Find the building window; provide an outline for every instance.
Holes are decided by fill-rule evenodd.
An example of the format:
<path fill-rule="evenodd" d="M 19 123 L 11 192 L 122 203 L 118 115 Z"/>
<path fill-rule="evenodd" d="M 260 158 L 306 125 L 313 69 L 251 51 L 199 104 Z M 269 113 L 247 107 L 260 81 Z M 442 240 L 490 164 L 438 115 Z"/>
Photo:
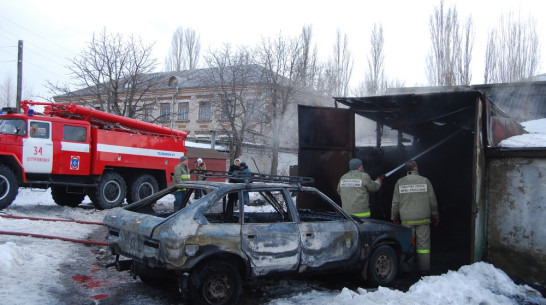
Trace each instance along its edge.
<path fill-rule="evenodd" d="M 181 121 L 185 121 L 189 120 L 189 102 L 182 102 L 178 103 L 178 111 L 177 120 Z"/>
<path fill-rule="evenodd" d="M 247 111 L 248 111 L 250 115 L 248 116 L 252 119 L 261 119 L 261 114 L 257 101 L 255 101 L 253 102 L 248 104 Z"/>
<path fill-rule="evenodd" d="M 211 102 L 209 101 L 207 102 L 200 102 L 199 105 L 199 120 L 206 121 L 211 120 Z"/>
<path fill-rule="evenodd" d="M 169 120 L 170 116 L 170 103 L 161 103 L 160 106 L 160 116 L 159 120 L 161 121 L 165 121 Z"/>
<path fill-rule="evenodd" d="M 144 121 L 148 122 L 152 122 L 153 120 L 153 105 L 151 104 L 147 104 L 149 105 L 145 105 L 143 110 L 144 114 Z"/>
<path fill-rule="evenodd" d="M 222 104 L 220 116 L 220 120 L 225 121 L 227 121 L 234 116 L 233 106 L 235 103 L 235 102 L 231 100 L 221 102 L 224 104 Z"/>

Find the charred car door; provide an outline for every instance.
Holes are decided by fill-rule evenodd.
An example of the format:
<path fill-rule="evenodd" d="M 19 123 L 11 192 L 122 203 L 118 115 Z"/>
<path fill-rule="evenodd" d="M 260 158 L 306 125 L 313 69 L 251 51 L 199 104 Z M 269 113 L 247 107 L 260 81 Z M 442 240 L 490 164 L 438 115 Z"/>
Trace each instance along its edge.
<path fill-rule="evenodd" d="M 271 272 L 294 272 L 298 270 L 300 259 L 300 235 L 298 230 L 298 226 L 293 220 L 293 215 L 288 205 L 286 204 L 285 193 L 282 189 L 274 190 L 270 189 L 264 190 L 244 190 L 242 198 L 243 204 L 241 204 L 244 213 L 244 217 L 241 232 L 242 235 L 241 242 L 242 249 L 250 260 L 251 266 L 251 273 L 255 276 L 265 275 Z"/>
<path fill-rule="evenodd" d="M 315 190 L 307 191 L 301 190 L 291 191 L 291 197 L 298 207 L 299 224 L 298 225 L 301 236 L 302 244 L 301 272 L 306 269 L 334 268 L 341 263 L 353 261 L 357 258 L 359 243 L 359 232 L 355 223 L 334 207 L 335 204 L 324 195 Z M 312 206 L 312 208 L 299 208 L 301 206 L 308 207 Z M 313 202 L 313 206 L 304 202 Z"/>

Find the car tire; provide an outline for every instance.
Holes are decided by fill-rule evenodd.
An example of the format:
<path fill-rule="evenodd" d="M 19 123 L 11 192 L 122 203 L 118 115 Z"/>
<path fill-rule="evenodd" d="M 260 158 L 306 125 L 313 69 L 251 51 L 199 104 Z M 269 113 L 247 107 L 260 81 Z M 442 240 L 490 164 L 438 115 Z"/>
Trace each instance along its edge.
<path fill-rule="evenodd" d="M 18 185 L 17 180 L 15 175 L 11 169 L 4 165 L 0 165 L 0 209 L 3 209 L 9 206 L 13 202 L 16 197 L 18 193 Z"/>
<path fill-rule="evenodd" d="M 121 205 L 125 199 L 126 193 L 126 185 L 124 180 L 122 176 L 115 172 L 105 172 L 102 176 L 97 186 L 95 194 L 95 201 L 91 200 L 97 209 L 109 209 L 121 206 Z"/>
<path fill-rule="evenodd" d="M 85 193 L 70 193 L 66 192 L 66 186 L 51 186 L 51 194 L 53 199 L 56 204 L 62 206 L 75 207 L 82 203 L 85 197 Z"/>
<path fill-rule="evenodd" d="M 157 180 L 153 176 L 148 174 L 140 175 L 129 184 L 129 189 L 127 193 L 127 202 L 132 203 L 151 195 L 157 192 L 159 188 Z"/>
<path fill-rule="evenodd" d="M 226 305 L 237 304 L 241 290 L 241 277 L 238 271 L 233 265 L 226 262 L 218 261 L 212 261 L 199 266 L 190 276 L 190 285 L 192 286 L 190 290 L 191 299 L 194 304 Z"/>
<path fill-rule="evenodd" d="M 386 245 L 382 245 L 375 249 L 372 254 L 369 260 L 368 265 L 368 280 L 377 285 L 382 286 L 387 286 L 393 282 L 398 272 L 398 259 L 396 254 L 394 250 L 391 246 Z"/>

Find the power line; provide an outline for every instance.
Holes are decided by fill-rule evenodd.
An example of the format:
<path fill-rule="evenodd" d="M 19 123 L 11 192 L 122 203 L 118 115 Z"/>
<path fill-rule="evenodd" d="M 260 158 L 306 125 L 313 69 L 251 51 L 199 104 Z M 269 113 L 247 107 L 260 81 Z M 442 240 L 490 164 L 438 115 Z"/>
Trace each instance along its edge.
<path fill-rule="evenodd" d="M 31 30 L 26 28 L 27 27 L 22 26 L 6 17 L 2 15 L 0 15 L 0 17 L 18 27 L 30 33 L 44 41 L 55 47 L 64 51 L 68 53 L 73 54 L 73 52 L 63 47 L 57 43 L 55 43 L 43 37 L 42 35 L 38 34 Z M 56 56 L 55 54 L 48 51 L 52 55 Z"/>
<path fill-rule="evenodd" d="M 41 70 L 51 75 L 55 75 L 60 78 L 65 78 L 67 77 L 46 67 L 40 62 L 36 63 L 32 58 L 36 59 L 36 56 L 44 59 L 44 62 L 50 63 L 61 67 L 65 67 L 67 58 L 45 48 L 44 48 L 42 44 L 35 42 L 37 39 L 19 39 L 15 38 L 22 35 L 12 33 L 12 32 L 4 28 L 0 28 L 0 34 L 4 33 L 3 38 L 8 40 L 12 39 L 20 40 L 24 40 L 25 43 L 24 52 L 30 54 L 34 54 L 34 56 L 24 58 L 24 64 L 32 66 Z M 69 54 L 74 54 L 74 53 L 49 40 L 29 29 L 11 20 L 0 14 L 0 18 L 31 34 L 38 39 L 47 43 Z M 0 49 L 3 53 L 8 54 L 16 63 L 17 53 L 12 54 L 4 49 Z M 17 46 L 8 46 L 11 47 L 17 48 Z"/>
<path fill-rule="evenodd" d="M 30 51 L 48 60 L 49 61 L 55 61 L 60 58 L 64 60 L 67 59 L 63 57 L 58 54 L 54 53 L 31 40 L 24 40 L 25 42 L 25 51 Z M 16 37 L 17 36 L 13 34 L 4 29 L 0 29 L 1 30 L 5 32 L 14 37 Z M 44 38 L 40 37 L 38 37 L 42 39 Z M 46 55 L 50 55 L 51 56 L 46 56 Z M 18 39 L 16 40 L 20 40 L 22 39 Z M 11 38 L 14 39 L 16 38 Z M 17 47 L 16 45 L 15 48 Z"/>

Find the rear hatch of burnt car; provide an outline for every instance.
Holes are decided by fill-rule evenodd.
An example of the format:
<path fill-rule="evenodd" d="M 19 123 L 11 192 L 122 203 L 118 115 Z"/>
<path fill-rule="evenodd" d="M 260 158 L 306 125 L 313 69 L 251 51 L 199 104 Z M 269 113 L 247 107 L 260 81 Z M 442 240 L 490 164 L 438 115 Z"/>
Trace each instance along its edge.
<path fill-rule="evenodd" d="M 120 208 L 116 208 L 109 212 L 104 219 L 104 223 L 108 229 L 108 248 L 115 254 L 120 254 L 134 259 L 141 260 L 147 257 L 153 257 L 157 258 L 159 249 L 159 242 L 152 239 L 152 235 L 155 228 L 165 221 L 165 218 L 152 215 L 144 214 Z"/>
<path fill-rule="evenodd" d="M 189 182 L 183 185 L 175 186 L 163 190 L 123 208 L 112 209 L 105 217 L 104 222 L 108 229 L 108 246 L 112 253 L 122 255 L 142 262 L 149 261 L 152 265 L 164 263 L 166 252 L 174 248 L 178 250 L 188 234 L 196 230 L 192 215 L 202 206 L 196 202 L 179 211 L 174 211 L 172 202 L 173 198 L 172 193 L 179 187 L 188 187 L 195 188 L 199 185 L 201 189 L 211 192 L 215 189 L 208 184 Z"/>

